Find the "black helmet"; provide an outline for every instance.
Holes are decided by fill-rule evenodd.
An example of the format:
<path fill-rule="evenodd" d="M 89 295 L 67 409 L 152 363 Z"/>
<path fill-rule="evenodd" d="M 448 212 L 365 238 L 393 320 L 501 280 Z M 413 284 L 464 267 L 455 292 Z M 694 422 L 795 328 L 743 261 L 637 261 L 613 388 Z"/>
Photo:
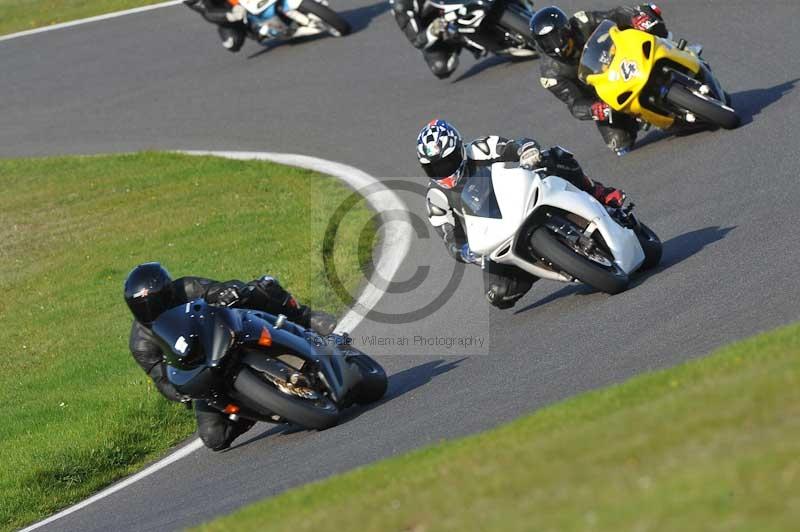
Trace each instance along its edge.
<path fill-rule="evenodd" d="M 417 157 L 423 169 L 429 177 L 435 180 L 444 188 L 454 188 L 463 175 L 466 164 L 466 150 L 460 133 L 451 125 L 445 121 L 436 119 L 430 122 L 420 131 L 417 141 Z"/>
<path fill-rule="evenodd" d="M 536 45 L 540 52 L 555 58 L 566 58 L 571 54 L 575 44 L 572 34 L 569 18 L 559 7 L 551 6 L 536 12 L 530 22 L 530 29 L 535 41 Z"/>
<path fill-rule="evenodd" d="M 171 277 L 168 271 L 157 262 L 149 262 L 137 266 L 128 274 L 124 286 L 124 294 L 125 300 L 136 320 L 145 325 L 149 325 L 162 313 L 173 306 L 174 296 L 174 290 Z"/>

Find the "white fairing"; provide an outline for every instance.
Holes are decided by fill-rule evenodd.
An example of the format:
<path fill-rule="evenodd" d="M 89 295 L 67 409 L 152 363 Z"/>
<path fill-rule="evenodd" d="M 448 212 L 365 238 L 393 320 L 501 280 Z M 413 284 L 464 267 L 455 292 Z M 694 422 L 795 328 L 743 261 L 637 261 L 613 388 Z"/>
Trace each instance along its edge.
<path fill-rule="evenodd" d="M 549 206 L 573 213 L 589 222 L 589 226 L 600 232 L 614 258 L 616 265 L 624 272 L 630 274 L 644 262 L 644 253 L 634 232 L 620 225 L 612 219 L 604 206 L 591 196 L 558 176 L 541 176 L 537 173 L 521 168 L 517 164 L 496 163 L 491 166 L 491 181 L 502 218 L 488 218 L 464 214 L 465 227 L 471 251 L 486 256 L 499 263 L 512 264 L 540 277 L 563 281 L 572 280 L 562 275 L 541 267 L 513 253 L 513 245 L 517 232 L 522 225 L 536 210 Z"/>
<path fill-rule="evenodd" d="M 257 15 L 264 11 L 278 0 L 239 0 L 239 4 L 243 6 L 250 14 Z"/>
<path fill-rule="evenodd" d="M 481 255 L 486 255 L 490 253 L 515 234 L 531 210 L 529 206 L 536 188 L 532 173 L 518 167 L 514 168 L 506 168 L 503 163 L 492 164 L 492 180 L 496 197 L 503 217 L 498 219 L 469 216 L 465 216 L 465 226 L 471 250 Z"/>

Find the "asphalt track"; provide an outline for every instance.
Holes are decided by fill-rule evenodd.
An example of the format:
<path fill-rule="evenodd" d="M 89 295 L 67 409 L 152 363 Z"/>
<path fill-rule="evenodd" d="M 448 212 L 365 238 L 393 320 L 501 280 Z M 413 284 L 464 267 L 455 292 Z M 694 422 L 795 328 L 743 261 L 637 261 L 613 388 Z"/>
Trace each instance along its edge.
<path fill-rule="evenodd" d="M 679 1 L 663 5 L 670 28 L 679 36 L 705 43 L 705 53 L 746 120 L 741 129 L 665 138 L 651 135 L 633 153 L 619 160 L 607 152 L 591 124 L 573 121 L 565 108 L 538 85 L 537 64 L 488 61 L 476 65 L 465 57 L 454 79 L 442 83 L 431 76 L 419 56 L 401 37 L 384 3 L 334 2 L 358 31 L 344 39 L 321 38 L 264 51 L 251 43 L 237 56 L 220 49 L 213 30 L 196 15 L 179 6 L 0 43 L 0 157 L 161 149 L 264 150 L 307 154 L 350 164 L 377 176 L 415 176 L 414 135 L 433 116 L 449 117 L 467 137 L 496 132 L 510 136 L 530 135 L 574 149 L 589 174 L 624 188 L 637 204 L 640 215 L 660 234 L 665 245 L 663 267 L 615 297 L 542 281 L 511 311 L 493 311 L 482 301 L 480 272 L 470 268 L 441 309 L 411 323 L 362 322 L 353 334 L 387 338 L 468 336 L 485 339 L 482 347 L 371 347 L 390 371 L 391 385 L 386 400 L 373 408 L 353 412 L 345 423 L 322 433 L 284 432 L 261 424 L 222 455 L 201 450 L 117 493 L 46 527 L 53 530 L 165 530 L 190 526 L 283 490 L 436 441 L 483 430 L 573 394 L 701 355 L 718 345 L 798 319 L 800 237 L 796 229 L 798 156 L 800 51 L 792 36 L 800 5 L 794 1 Z M 455 270 L 440 244 L 424 236 L 413 246 L 399 279 L 427 264 L 429 272 L 414 290 L 387 295 L 377 309 L 392 314 L 421 308 L 443 289 Z M 405 192 L 412 214 L 423 216 L 421 197 Z"/>

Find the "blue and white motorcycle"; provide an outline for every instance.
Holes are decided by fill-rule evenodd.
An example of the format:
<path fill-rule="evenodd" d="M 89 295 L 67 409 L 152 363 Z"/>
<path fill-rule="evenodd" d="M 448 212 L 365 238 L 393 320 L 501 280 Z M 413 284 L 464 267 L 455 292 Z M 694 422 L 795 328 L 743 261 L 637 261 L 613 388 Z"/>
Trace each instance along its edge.
<path fill-rule="evenodd" d="M 237 9 L 244 9 L 247 36 L 259 42 L 264 42 L 279 39 L 287 39 L 310 36 L 327 33 L 335 37 L 344 36 L 351 32 L 350 24 L 328 6 L 328 0 L 227 0 L 230 5 Z M 184 2 L 191 8 L 196 9 L 192 6 L 192 2 Z"/>

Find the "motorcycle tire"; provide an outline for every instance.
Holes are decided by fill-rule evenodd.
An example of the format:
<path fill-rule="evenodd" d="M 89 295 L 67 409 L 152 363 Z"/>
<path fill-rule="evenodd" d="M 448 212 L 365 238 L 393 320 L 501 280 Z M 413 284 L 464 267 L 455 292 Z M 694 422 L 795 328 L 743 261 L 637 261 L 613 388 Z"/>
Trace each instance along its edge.
<path fill-rule="evenodd" d="M 300 12 L 307 15 L 311 14 L 316 16 L 325 24 L 329 27 L 329 33 L 336 37 L 345 36 L 351 33 L 352 29 L 349 23 L 345 20 L 337 13 L 328 7 L 320 3 L 313 0 L 303 0 L 297 9 Z"/>
<path fill-rule="evenodd" d="M 695 94 L 682 85 L 674 83 L 670 88 L 665 97 L 666 100 L 679 108 L 687 110 L 704 120 L 714 125 L 727 129 L 734 129 L 740 125 L 741 120 L 736 111 L 720 102 L 705 98 Z"/>
<path fill-rule="evenodd" d="M 384 395 L 388 386 L 388 380 L 385 372 L 381 365 L 373 359 L 364 353 L 350 357 L 350 360 L 359 366 L 363 379 L 359 384 L 355 393 L 354 398 L 355 402 L 362 405 L 372 403 L 381 399 Z"/>
<path fill-rule="evenodd" d="M 275 414 L 292 423 L 308 429 L 319 430 L 324 430 L 338 424 L 340 413 L 337 407 L 327 398 L 322 401 L 314 401 L 293 396 L 280 391 L 273 384 L 258 376 L 256 371 L 248 367 L 243 367 L 239 372 L 233 385 L 235 391 L 257 406 L 262 412 Z"/>
<path fill-rule="evenodd" d="M 582 256 L 562 242 L 547 227 L 540 227 L 532 233 L 530 240 L 532 246 L 535 251 L 558 268 L 573 277 L 598 290 L 612 295 L 622 292 L 628 287 L 630 280 L 628 275 L 616 267 L 608 268 L 594 262 Z"/>
<path fill-rule="evenodd" d="M 646 258 L 638 270 L 644 271 L 656 267 L 660 262 L 663 250 L 661 242 L 659 238 L 649 227 L 641 223 L 635 232 Z"/>

